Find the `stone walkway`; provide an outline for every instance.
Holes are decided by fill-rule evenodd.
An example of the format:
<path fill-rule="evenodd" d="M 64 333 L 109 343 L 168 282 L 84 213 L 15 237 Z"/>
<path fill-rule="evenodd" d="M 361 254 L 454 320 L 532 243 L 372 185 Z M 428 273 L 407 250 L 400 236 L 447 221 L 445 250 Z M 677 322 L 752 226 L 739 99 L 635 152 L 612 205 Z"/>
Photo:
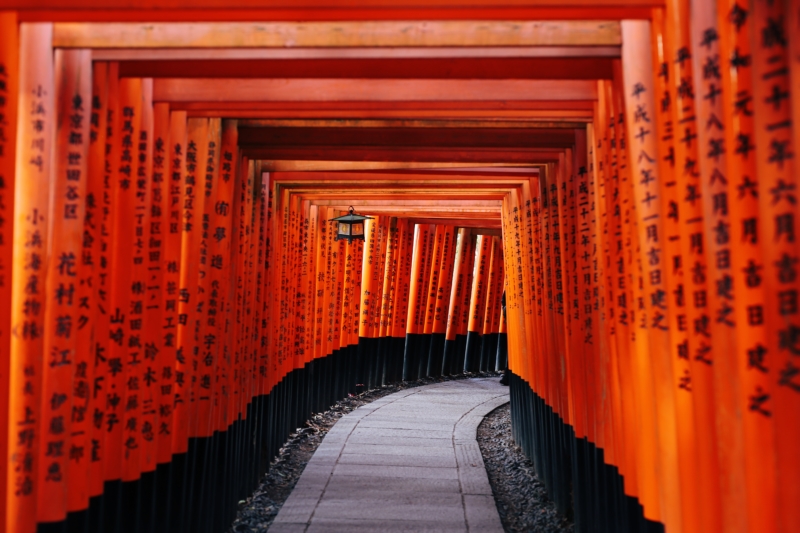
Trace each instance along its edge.
<path fill-rule="evenodd" d="M 499 385 L 499 378 L 451 381 L 398 392 L 361 407 L 339 420 L 324 438 L 269 530 L 273 533 L 330 532 L 461 532 L 502 533 L 502 528 L 476 438 L 476 430 L 484 416 L 509 400 L 508 388 Z"/>

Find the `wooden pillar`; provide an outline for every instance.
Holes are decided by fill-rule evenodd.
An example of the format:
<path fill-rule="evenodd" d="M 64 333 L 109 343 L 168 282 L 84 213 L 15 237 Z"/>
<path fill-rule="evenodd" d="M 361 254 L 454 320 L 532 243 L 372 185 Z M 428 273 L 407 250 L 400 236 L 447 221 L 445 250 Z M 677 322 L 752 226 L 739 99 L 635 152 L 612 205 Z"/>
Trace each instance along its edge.
<path fill-rule="evenodd" d="M 728 187 L 728 170 L 725 152 L 725 112 L 719 59 L 725 54 L 719 43 L 717 8 L 714 2 L 701 3 L 694 0 L 687 15 L 691 21 L 692 62 L 694 71 L 696 120 L 707 127 L 697 128 L 698 155 L 702 195 L 706 263 L 708 280 L 707 298 L 713 321 L 709 330 L 714 343 L 705 344 L 713 354 L 710 358 L 700 351 L 694 353 L 695 369 L 693 374 L 696 433 L 700 436 L 697 455 L 698 473 L 702 480 L 698 488 L 704 494 L 702 510 L 698 517 L 698 527 L 705 531 L 733 530 L 740 526 L 732 524 L 725 530 L 724 507 L 744 505 L 744 500 L 736 496 L 741 490 L 730 482 L 743 472 L 742 437 L 737 397 L 739 386 L 735 355 L 737 351 L 734 286 L 731 255 L 732 249 Z M 739 511 L 728 511 L 730 524 L 732 514 Z"/>
<path fill-rule="evenodd" d="M 0 483 L 6 483 L 0 494 L 0 525 L 8 526 L 7 509 L 10 502 L 9 489 L 12 475 L 9 469 L 10 462 L 9 448 L 11 439 L 9 401 L 9 381 L 12 371 L 10 350 L 12 330 L 12 295 L 13 233 L 15 218 L 11 210 L 15 200 L 17 120 L 20 48 L 18 19 L 15 12 L 0 12 L 0 114 L 4 116 L 4 122 L 0 128 L 0 207 L 5 221 L 0 228 L 0 303 L 0 361 L 4 361 L 0 367 L 0 438 Z"/>
<path fill-rule="evenodd" d="M 779 489 L 779 526 L 785 530 L 800 529 L 800 511 L 792 502 L 800 499 L 800 490 L 792 480 L 794 476 L 789 472 L 800 472 L 800 460 L 791 450 L 797 447 L 800 440 L 800 433 L 792 425 L 800 409 L 800 365 L 795 357 L 793 361 L 791 356 L 784 354 L 780 366 L 776 396 L 777 404 L 775 422 L 777 427 L 784 428 L 788 424 L 791 429 L 779 432 L 776 464 L 781 465 L 778 475 Z M 789 91 L 792 99 L 791 112 L 793 154 L 800 153 L 800 89 L 800 17 L 798 17 L 798 5 L 796 1 L 785 2 L 784 19 L 790 47 L 787 55 L 791 65 L 791 83 Z M 762 28 L 762 40 L 766 28 Z M 797 173 L 796 161 L 793 170 Z"/>
<path fill-rule="evenodd" d="M 551 375 L 554 396 L 552 400 L 556 412 L 568 421 L 569 417 L 568 401 L 566 395 L 566 383 L 567 373 L 560 370 L 567 367 L 566 361 L 568 346 L 568 316 L 565 295 L 568 285 L 567 255 L 568 251 L 567 214 L 567 198 L 564 194 L 571 173 L 572 149 L 567 149 L 560 156 L 550 188 L 550 206 L 553 288 L 553 304 L 554 318 L 553 329 L 556 341 L 556 351 L 551 354 Z M 562 499 L 557 495 L 561 490 L 560 486 L 555 494 L 560 507 Z"/>
<path fill-rule="evenodd" d="M 326 355 L 323 351 L 322 332 L 322 326 L 324 303 L 324 292 L 325 278 L 327 274 L 326 265 L 326 253 L 328 232 L 333 230 L 329 221 L 330 215 L 327 207 L 318 207 L 318 225 L 315 248 L 317 257 L 315 261 L 316 265 L 314 281 L 314 303 L 313 326 L 313 333 L 312 337 L 313 341 L 314 357 L 320 358 Z"/>
<path fill-rule="evenodd" d="M 519 312 L 512 313 L 509 331 L 509 365 L 517 375 L 528 381 L 532 388 L 537 377 L 532 372 L 533 366 L 538 363 L 537 354 L 542 353 L 545 340 L 541 333 L 543 325 L 541 314 L 543 278 L 540 259 L 541 245 L 538 232 L 541 201 L 539 194 L 539 180 L 543 169 L 538 174 L 529 178 L 517 193 L 509 196 L 510 217 L 506 222 L 503 238 L 505 243 L 511 239 L 505 263 L 509 278 L 508 287 L 513 287 L 512 295 L 508 295 L 507 305 Z"/>
<path fill-rule="evenodd" d="M 404 380 L 416 380 L 419 376 L 418 364 L 420 327 L 421 305 L 422 296 L 424 292 L 426 256 L 428 256 L 429 226 L 416 224 L 414 230 L 412 263 L 410 274 L 409 299 L 407 317 L 407 330 L 404 357 Z"/>
<path fill-rule="evenodd" d="M 53 25 L 44 23 L 20 25 L 19 43 L 20 59 L 18 108 L 27 112 L 18 114 L 15 174 L 12 279 L 20 278 L 11 286 L 11 346 L 9 384 L 9 419 L 9 426 L 16 429 L 8 435 L 9 471 L 6 490 L 7 504 L 7 527 L 9 531 L 24 533 L 34 531 L 37 517 L 36 497 L 41 487 L 38 472 L 44 468 L 44 459 L 39 452 L 42 441 L 40 425 L 45 416 L 40 407 L 42 377 L 45 367 L 42 356 L 46 301 L 45 280 L 48 255 L 49 189 L 53 132 L 56 124 L 55 91 L 51 43 Z"/>
<path fill-rule="evenodd" d="M 433 365 L 437 375 L 441 375 L 443 362 L 447 318 L 453 274 L 455 251 L 455 228 L 451 226 L 445 226 L 443 256 L 439 272 L 433 321 L 432 336 L 432 356 L 435 361 Z"/>
<path fill-rule="evenodd" d="M 221 282 L 221 275 L 227 264 L 220 248 L 220 243 L 228 236 L 217 231 L 224 219 L 216 205 L 221 199 L 221 186 L 217 170 L 220 164 L 221 120 L 212 118 L 209 122 L 207 138 L 203 140 L 206 145 L 205 158 L 199 162 L 201 169 L 197 177 L 198 195 L 203 195 L 203 210 L 199 221 L 201 238 L 200 245 L 198 304 L 200 312 L 198 319 L 198 370 L 197 423 L 194 436 L 208 437 L 212 434 L 214 383 L 217 371 L 219 349 L 216 322 L 218 299 L 217 287 Z M 232 193 L 231 187 L 227 187 L 227 192 Z"/>
<path fill-rule="evenodd" d="M 471 291 L 469 310 L 469 322 L 466 341 L 465 370 L 469 372 L 478 372 L 480 363 L 481 336 L 486 289 L 489 267 L 491 238 L 478 234 L 477 241 L 478 254 L 475 261 L 473 280 Z"/>
<path fill-rule="evenodd" d="M 175 440 L 177 447 L 176 453 L 185 453 L 188 449 L 188 438 L 192 434 L 196 411 L 195 396 L 197 385 L 194 369 L 199 362 L 199 347 L 196 335 L 198 318 L 197 304 L 200 299 L 199 289 L 199 269 L 203 208 L 205 198 L 203 192 L 204 164 L 207 154 L 208 119 L 188 119 L 186 127 L 185 170 L 181 203 L 181 253 L 180 276 L 178 295 L 178 316 L 176 362 L 176 384 L 174 414 Z"/>
<path fill-rule="evenodd" d="M 669 353 L 664 353 L 669 345 L 667 318 L 659 299 L 664 287 L 663 275 L 664 263 L 661 250 L 662 216 L 658 200 L 659 174 L 656 164 L 658 155 L 653 127 L 645 122 L 645 117 L 654 116 L 655 107 L 649 23 L 623 21 L 624 46 L 622 63 L 624 70 L 624 93 L 629 141 L 628 145 L 636 214 L 639 230 L 639 259 L 643 268 L 645 310 L 640 311 L 636 321 L 637 335 L 649 337 L 649 352 L 637 352 L 639 380 L 654 384 L 657 397 L 655 412 L 651 411 L 649 403 L 643 413 L 643 420 L 645 424 L 654 416 L 659 429 L 658 456 L 642 456 L 642 468 L 655 468 L 658 473 L 658 492 L 660 500 L 657 506 L 652 499 L 656 491 L 646 485 L 642 486 L 646 517 L 662 520 L 667 527 L 682 531 L 680 477 L 673 474 L 679 471 L 679 452 L 676 440 L 675 402 Z M 643 112 L 637 114 L 638 105 Z"/>
<path fill-rule="evenodd" d="M 504 274 L 502 241 L 500 237 L 493 236 L 492 241 L 492 257 L 490 269 L 490 276 L 491 284 L 487 294 L 483 328 L 484 346 L 482 357 L 482 369 L 487 372 L 496 370 L 497 339 L 499 324 L 499 310 L 501 306 L 501 298 L 504 293 Z"/>
<path fill-rule="evenodd" d="M 466 343 L 470 318 L 470 301 L 474 276 L 474 268 L 476 261 L 477 236 L 470 229 L 465 247 L 466 262 L 465 266 L 466 272 L 465 283 L 462 298 L 460 305 L 460 315 L 458 318 L 458 327 L 456 335 L 456 365 L 457 375 L 465 372 Z"/>
<path fill-rule="evenodd" d="M 273 297 L 275 291 L 274 280 L 274 273 L 277 263 L 276 255 L 278 246 L 276 233 L 277 221 L 275 216 L 276 187 L 272 174 L 265 172 L 262 167 L 262 179 L 266 186 L 265 198 L 266 206 L 264 234 L 265 255 L 264 264 L 265 273 L 263 282 L 265 298 L 260 335 L 261 363 L 265 369 L 266 377 L 263 387 L 263 393 L 270 394 L 276 382 L 275 363 L 273 344 L 275 335 L 274 312 L 275 307 Z M 235 235 L 235 217 L 231 227 Z M 308 340 L 313 348 L 313 338 Z M 234 198 L 236 198 L 236 191 L 234 187 Z M 223 128 L 227 122 L 223 121 Z M 271 427 L 268 422 L 267 428 Z"/>
<path fill-rule="evenodd" d="M 450 291 L 444 349 L 444 366 L 446 374 L 457 374 L 458 370 L 455 365 L 458 328 L 460 323 L 461 307 L 464 298 L 463 294 L 466 289 L 466 274 L 468 259 L 466 252 L 466 243 L 470 235 L 470 230 L 466 228 L 459 228 L 456 235 L 454 264 Z"/>
<path fill-rule="evenodd" d="M 160 431 L 160 424 L 165 422 L 166 416 L 160 416 L 160 407 L 167 399 L 163 397 L 161 387 L 164 383 L 163 368 L 174 362 L 174 358 L 168 360 L 162 330 L 164 321 L 165 277 L 168 266 L 165 259 L 168 232 L 169 196 L 169 140 L 170 120 L 168 104 L 161 103 L 153 106 L 150 145 L 151 154 L 149 158 L 151 167 L 149 216 L 150 220 L 145 233 L 147 238 L 145 302 L 145 307 L 148 314 L 147 327 L 143 334 L 142 344 L 144 365 L 141 386 L 145 391 L 143 402 L 147 407 L 143 409 L 142 434 L 143 439 L 142 468 L 144 472 L 153 472 L 159 463 L 159 453 L 162 446 L 171 441 L 170 435 Z"/>
<path fill-rule="evenodd" d="M 67 510 L 67 487 L 83 493 L 88 504 L 87 479 L 68 482 L 68 463 L 72 449 L 73 391 L 71 385 L 81 367 L 86 367 L 85 355 L 76 352 L 79 323 L 79 302 L 75 294 L 77 290 L 86 202 L 86 182 L 89 136 L 87 112 L 91 101 L 91 61 L 89 52 L 84 50 L 64 51 L 58 50 L 55 55 L 56 144 L 49 183 L 52 204 L 45 216 L 53 217 L 44 286 L 47 294 L 65 290 L 71 294 L 71 298 L 47 298 L 44 303 L 43 351 L 51 356 L 42 370 L 42 415 L 39 427 L 42 462 L 39 469 L 37 520 L 41 522 L 57 522 L 65 519 Z"/>
<path fill-rule="evenodd" d="M 490 259 L 488 274 L 487 292 L 484 304 L 483 319 L 481 327 L 482 341 L 480 361 L 480 365 L 481 371 L 489 371 L 489 355 L 496 353 L 496 340 L 492 338 L 492 326 L 494 318 L 494 310 L 497 303 L 497 296 L 498 292 L 502 292 L 502 278 L 498 276 L 498 268 L 501 261 L 499 256 L 502 252 L 498 238 L 491 236 Z M 495 341 L 494 349 L 488 349 L 493 340 Z M 494 365 L 491 365 L 491 370 L 494 370 Z"/>
<path fill-rule="evenodd" d="M 89 308 L 86 312 L 88 319 L 85 329 L 78 339 L 78 350 L 87 350 L 92 358 L 86 375 L 91 375 L 88 416 L 91 422 L 86 433 L 86 455 L 88 459 L 89 496 L 94 497 L 102 494 L 104 481 L 103 450 L 105 428 L 102 423 L 102 415 L 105 408 L 105 396 L 99 393 L 96 387 L 105 383 L 107 369 L 103 355 L 107 353 L 109 337 L 104 333 L 109 330 L 110 249 L 109 245 L 111 214 L 111 183 L 106 178 L 106 166 L 107 154 L 111 152 L 113 133 L 111 126 L 115 112 L 109 105 L 110 99 L 109 89 L 116 77 L 117 64 L 96 62 L 93 67 L 92 101 L 91 106 L 89 159 L 87 171 L 86 208 L 83 243 L 83 266 L 87 282 L 81 282 L 80 298 L 88 298 Z"/>
<path fill-rule="evenodd" d="M 310 330 L 308 322 L 309 300 L 311 296 L 309 289 L 310 281 L 313 276 L 313 260 L 315 255 L 309 247 L 310 240 L 312 232 L 316 234 L 316 228 L 311 228 L 317 221 L 315 216 L 312 220 L 311 204 L 308 200 L 304 200 L 301 206 L 301 238 L 298 244 L 298 249 L 300 256 L 300 272 L 299 289 L 300 299 L 296 316 L 299 330 L 298 335 L 299 352 L 301 365 L 304 366 L 311 361 L 308 339 Z M 340 325 L 339 330 L 341 340 L 341 314 L 339 320 Z M 264 299 L 269 295 L 263 294 Z M 269 305 L 266 299 L 265 306 Z M 314 210 L 314 216 L 318 212 Z"/>
<path fill-rule="evenodd" d="M 152 438 L 152 413 L 145 417 L 145 411 L 152 411 L 152 404 L 145 401 L 149 399 L 146 384 L 147 364 L 150 353 L 146 352 L 145 336 L 148 326 L 152 326 L 152 309 L 147 308 L 147 284 L 148 240 L 146 234 L 149 225 L 150 211 L 152 159 L 152 79 L 141 79 L 137 100 L 133 102 L 133 115 L 129 120 L 127 110 L 123 108 L 123 131 L 128 120 L 137 122 L 132 135 L 130 178 L 129 186 L 133 193 L 133 211 L 132 232 L 129 237 L 132 249 L 131 257 L 128 320 L 128 335 L 125 352 L 125 383 L 123 445 L 123 481 L 134 481 L 139 479 L 142 471 L 142 456 L 145 439 Z M 122 187 L 126 187 L 127 167 L 120 168 Z M 123 137 L 123 159 L 128 149 L 127 137 Z"/>
<path fill-rule="evenodd" d="M 185 364 L 177 358 L 179 345 L 178 332 L 179 320 L 180 280 L 183 258 L 182 240 L 183 232 L 183 202 L 187 140 L 186 111 L 172 111 L 170 115 L 169 134 L 169 192 L 168 243 L 165 247 L 165 259 L 167 267 L 164 279 L 165 293 L 163 323 L 162 327 L 164 346 L 169 358 L 161 370 L 162 385 L 160 406 L 166 406 L 161 414 L 159 432 L 164 431 L 172 438 L 159 441 L 159 462 L 164 463 L 171 461 L 172 453 L 180 453 L 181 446 L 177 435 L 178 427 L 175 411 L 178 404 L 178 410 L 185 410 L 185 405 L 176 403 L 177 399 L 184 400 L 182 386 L 185 381 L 182 374 L 178 382 L 178 372 L 183 373 Z M 167 440 L 172 440 L 171 445 L 167 445 Z"/>
<path fill-rule="evenodd" d="M 237 168 L 238 124 L 236 120 L 224 120 L 222 124 L 220 155 L 220 162 L 217 168 L 218 181 L 217 196 L 212 200 L 217 224 L 211 228 L 211 254 L 221 256 L 223 262 L 221 269 L 212 269 L 212 298 L 217 297 L 216 314 L 209 314 L 209 327 L 213 316 L 217 333 L 219 386 L 217 390 L 218 413 L 216 426 L 219 431 L 227 430 L 229 422 L 227 418 L 227 406 L 230 398 L 229 377 L 232 362 L 231 339 L 233 325 L 230 310 L 232 306 L 230 280 L 235 272 L 236 251 L 233 245 L 233 233 L 235 229 L 233 222 Z"/>
<path fill-rule="evenodd" d="M 371 370 L 373 369 L 375 353 L 372 349 L 373 327 L 372 314 L 374 310 L 377 286 L 376 270 L 379 263 L 379 247 L 380 239 L 378 227 L 380 223 L 379 217 L 364 221 L 365 240 L 363 246 L 361 284 L 359 313 L 360 311 L 357 365 L 359 383 L 367 386 L 370 382 Z"/>
<path fill-rule="evenodd" d="M 800 467 L 796 451 L 800 441 L 800 430 L 796 423 L 800 396 L 798 356 L 800 352 L 800 311 L 797 298 L 800 282 L 796 267 L 800 218 L 797 213 L 796 194 L 798 182 L 795 161 L 798 156 L 792 152 L 793 134 L 797 126 L 792 124 L 790 57 L 784 22 L 797 16 L 796 5 L 789 9 L 788 3 L 759 0 L 751 4 L 752 95 L 751 108 L 754 118 L 754 138 L 759 211 L 757 239 L 762 243 L 757 272 L 763 276 L 762 289 L 765 293 L 763 309 L 751 309 L 752 314 L 763 312 L 763 318 L 756 316 L 752 320 L 762 321 L 766 331 L 765 351 L 760 365 L 776 373 L 769 386 L 749 382 L 743 393 L 747 398 L 747 415 L 772 419 L 777 485 L 774 490 L 777 504 L 775 526 L 777 531 L 790 531 L 800 523 L 800 514 L 791 500 L 799 494 L 798 489 L 790 480 Z M 773 526 L 767 515 L 759 528 L 764 531 L 771 531 Z M 765 492 L 773 490 L 770 486 L 763 486 Z"/>
<path fill-rule="evenodd" d="M 404 351 L 407 328 L 407 320 L 409 304 L 409 292 L 411 280 L 411 268 L 413 249 L 414 226 L 406 219 L 398 219 L 397 224 L 398 238 L 397 271 L 393 296 L 393 303 L 391 337 L 391 346 L 394 369 L 394 378 L 397 382 L 403 379 Z"/>
<path fill-rule="evenodd" d="M 537 392 L 550 407 L 557 410 L 558 406 L 555 402 L 553 369 L 559 349 L 559 334 L 557 330 L 555 272 L 557 242 L 555 242 L 554 234 L 557 230 L 557 194 L 556 175 L 558 171 L 556 163 L 550 163 L 540 175 L 538 192 L 541 197 L 539 213 L 539 234 L 542 257 L 541 261 L 542 281 L 542 330 L 546 341 L 545 348 L 538 357 L 540 384 Z M 552 491 L 552 469 L 547 465 L 548 470 L 546 474 L 548 489 Z M 533 195 L 538 191 L 532 191 Z"/>
<path fill-rule="evenodd" d="M 256 254 L 253 231 L 256 218 L 257 192 L 255 161 L 249 160 L 241 167 L 241 229 L 240 246 L 241 252 L 240 268 L 237 272 L 239 279 L 237 286 L 238 332 L 237 355 L 237 373 L 235 381 L 238 389 L 238 398 L 236 410 L 237 415 L 242 421 L 246 420 L 248 407 L 252 397 L 252 344 L 252 321 L 251 308 L 254 297 L 253 270 Z M 287 303 L 286 314 L 283 318 L 283 325 L 288 330 L 282 346 L 284 368 L 283 375 L 291 371 L 293 361 L 291 351 L 290 335 L 292 334 L 288 316 L 289 308 L 288 294 L 284 292 L 284 299 Z M 289 291 L 289 283 L 285 278 L 283 287 L 285 291 Z M 239 483 L 243 483 L 246 474 L 242 471 Z M 288 251 L 288 244 L 284 249 Z"/>
<path fill-rule="evenodd" d="M 354 313 L 355 305 L 354 299 L 361 297 L 355 293 L 354 258 L 354 246 L 353 242 L 346 242 L 345 247 L 344 267 L 343 290 L 341 312 L 341 323 L 340 346 L 346 348 L 351 342 L 354 323 L 357 327 L 357 317 Z"/>
<path fill-rule="evenodd" d="M 381 298 L 378 311 L 379 317 L 378 348 L 381 361 L 378 378 L 378 383 L 382 385 L 386 382 L 391 380 L 391 366 L 392 362 L 389 343 L 393 324 L 392 323 L 395 284 L 397 275 L 398 233 L 397 224 L 399 220 L 395 217 L 387 217 L 386 238 L 384 257 L 383 277 Z"/>
<path fill-rule="evenodd" d="M 369 316 L 371 337 L 369 353 L 370 371 L 369 387 L 379 386 L 382 379 L 382 369 L 384 357 L 380 349 L 380 317 L 383 294 L 384 273 L 388 235 L 388 216 L 378 216 L 377 219 L 375 249 L 373 255 L 375 263 L 372 273 L 372 290 L 373 296 L 370 301 L 370 312 Z"/>
<path fill-rule="evenodd" d="M 710 96 L 701 80 L 694 81 L 693 64 L 701 59 L 693 51 L 690 29 L 691 14 L 687 0 L 674 0 L 667 3 L 665 22 L 667 57 L 671 57 L 670 83 L 673 88 L 672 120 L 675 125 L 673 142 L 675 159 L 678 212 L 681 231 L 681 255 L 689 342 L 682 353 L 688 357 L 691 381 L 689 388 L 692 396 L 694 428 L 686 428 L 684 412 L 677 414 L 678 443 L 685 452 L 680 456 L 684 527 L 688 530 L 712 527 L 707 516 L 719 517 L 718 482 L 719 478 L 715 452 L 716 427 L 713 421 L 713 353 L 711 341 L 715 323 L 732 321 L 730 315 L 717 316 L 718 309 L 710 306 L 716 302 L 709 294 L 711 268 L 706 259 L 706 250 L 713 246 L 704 230 L 703 202 L 711 200 L 712 194 L 702 194 L 712 177 L 707 164 L 708 174 L 703 173 L 703 163 L 718 147 L 701 143 L 699 120 L 706 106 L 695 106 L 696 95 L 702 91 L 703 103 L 710 104 L 716 100 L 715 86 Z M 687 390 L 685 386 L 676 398 L 685 400 Z M 706 122 L 704 133 L 715 127 L 712 120 L 711 125 Z"/>
<path fill-rule="evenodd" d="M 438 277 L 442 259 L 442 255 L 445 227 L 445 225 L 436 225 L 435 233 L 432 243 L 432 258 L 430 271 L 426 285 L 426 296 L 424 309 L 423 330 L 423 334 L 428 335 L 432 334 L 436 292 L 438 285 Z"/>

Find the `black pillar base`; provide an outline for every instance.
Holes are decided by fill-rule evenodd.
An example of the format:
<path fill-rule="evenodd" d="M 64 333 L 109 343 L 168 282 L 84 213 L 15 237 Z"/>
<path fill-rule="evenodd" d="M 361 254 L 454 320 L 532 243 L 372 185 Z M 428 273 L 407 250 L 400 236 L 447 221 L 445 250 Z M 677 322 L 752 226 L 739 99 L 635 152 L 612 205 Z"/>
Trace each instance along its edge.
<path fill-rule="evenodd" d="M 498 333 L 497 354 L 497 365 L 496 370 L 501 371 L 505 370 L 508 366 L 508 350 L 507 333 Z"/>
<path fill-rule="evenodd" d="M 443 368 L 445 337 L 445 333 L 431 333 L 430 338 L 427 374 L 427 375 L 433 377 L 440 377 L 443 373 Z"/>
<path fill-rule="evenodd" d="M 482 345 L 482 341 L 481 334 L 477 332 L 469 331 L 466 336 L 465 361 L 465 365 L 464 367 L 466 372 L 478 372 L 480 369 L 480 352 Z"/>
<path fill-rule="evenodd" d="M 643 514 L 643 509 L 637 499 L 626 495 L 624 491 L 624 479 L 619 473 L 618 468 L 605 462 L 603 450 L 584 438 L 577 439 L 573 428 L 548 406 L 544 400 L 531 389 L 528 383 L 511 372 L 510 381 L 511 413 L 513 438 L 535 465 L 537 475 L 544 483 L 549 496 L 555 503 L 560 513 L 574 518 L 576 533 L 665 533 L 663 524 L 646 519 Z"/>
<path fill-rule="evenodd" d="M 457 343 L 455 339 L 451 340 L 445 339 L 443 350 L 443 375 L 454 375 L 454 369 L 456 366 L 456 356 Z"/>
<path fill-rule="evenodd" d="M 414 381 L 419 379 L 419 347 L 421 334 L 407 334 L 405 339 L 404 354 L 404 363 L 403 380 L 408 381 Z"/>

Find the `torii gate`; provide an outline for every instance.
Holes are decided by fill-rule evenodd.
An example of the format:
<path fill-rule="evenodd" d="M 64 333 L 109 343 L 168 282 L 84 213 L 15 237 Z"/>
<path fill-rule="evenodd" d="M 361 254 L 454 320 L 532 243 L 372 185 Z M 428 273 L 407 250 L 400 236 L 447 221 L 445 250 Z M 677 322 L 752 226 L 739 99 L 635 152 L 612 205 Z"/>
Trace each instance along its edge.
<path fill-rule="evenodd" d="M 502 366 L 507 343 L 515 434 L 563 512 L 573 509 L 579 531 L 800 532 L 800 328 L 795 155 L 800 145 L 793 123 L 798 82 L 798 7 L 794 1 L 744 0 L 512 0 L 498 6 L 484 0 L 379 2 L 167 0 L 159 3 L 83 0 L 0 0 L 0 457 L 0 517 L 7 531 L 221 531 L 293 427 L 357 386 Z M 329 221 L 350 207 L 372 216 L 364 243 L 336 241 Z"/>

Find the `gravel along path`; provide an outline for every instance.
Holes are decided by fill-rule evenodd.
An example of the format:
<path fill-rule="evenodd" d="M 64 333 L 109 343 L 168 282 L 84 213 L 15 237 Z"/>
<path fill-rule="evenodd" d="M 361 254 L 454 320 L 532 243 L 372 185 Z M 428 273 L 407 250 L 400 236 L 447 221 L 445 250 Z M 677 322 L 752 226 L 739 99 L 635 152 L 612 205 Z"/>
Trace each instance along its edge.
<path fill-rule="evenodd" d="M 488 415 L 478 427 L 477 438 L 503 526 L 507 533 L 533 532 L 538 533 L 573 533 L 573 522 L 559 514 L 554 503 L 548 499 L 544 485 L 536 476 L 534 465 L 514 442 L 511 435 L 511 427 L 510 404 L 505 404 Z"/>
<path fill-rule="evenodd" d="M 237 516 L 227 533 L 262 533 L 267 531 L 301 475 L 306 465 L 329 430 L 341 417 L 359 407 L 390 394 L 410 388 L 457 379 L 464 379 L 478 377 L 496 377 L 502 373 L 488 372 L 484 373 L 471 373 L 459 376 L 438 378 L 426 378 L 415 381 L 398 383 L 367 391 L 357 395 L 352 395 L 338 402 L 329 411 L 315 414 L 291 435 L 270 466 L 260 485 L 248 499 L 240 502 Z"/>

